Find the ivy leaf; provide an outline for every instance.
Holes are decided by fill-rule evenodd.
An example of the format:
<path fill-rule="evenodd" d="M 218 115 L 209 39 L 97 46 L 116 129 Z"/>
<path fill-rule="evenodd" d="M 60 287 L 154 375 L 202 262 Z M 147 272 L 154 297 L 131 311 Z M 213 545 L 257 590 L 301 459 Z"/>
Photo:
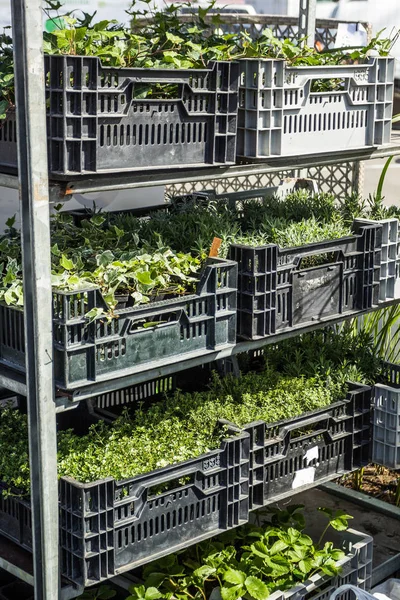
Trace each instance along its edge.
<path fill-rule="evenodd" d="M 112 250 L 106 250 L 100 254 L 97 255 L 96 258 L 97 265 L 105 267 L 109 265 L 114 259 L 114 254 L 110 251 Z"/>
<path fill-rule="evenodd" d="M 135 275 L 136 279 L 143 285 L 150 285 L 154 284 L 154 280 L 152 279 L 151 274 L 149 271 L 144 271 L 142 272 L 136 272 Z"/>
<path fill-rule="evenodd" d="M 68 259 L 65 254 L 62 254 L 62 256 L 60 260 L 60 266 L 62 266 L 65 270 L 70 271 L 74 268 L 74 264 L 72 260 Z"/>
<path fill-rule="evenodd" d="M 184 39 L 169 32 L 166 32 L 166 38 L 171 42 L 174 44 L 180 44 L 184 42 Z"/>
<path fill-rule="evenodd" d="M 58 245 L 56 242 L 51 248 L 51 254 L 55 256 L 60 256 L 61 254 L 60 249 L 59 251 Z"/>
<path fill-rule="evenodd" d="M 223 578 L 226 582 L 237 585 L 242 585 L 245 583 L 246 577 L 245 573 L 241 571 L 230 568 L 229 568 L 225 570 L 223 574 Z"/>
<path fill-rule="evenodd" d="M 245 585 L 248 592 L 251 596 L 257 600 L 264 600 L 269 597 L 269 590 L 266 584 L 258 578 L 254 576 L 248 576 L 245 581 Z"/>

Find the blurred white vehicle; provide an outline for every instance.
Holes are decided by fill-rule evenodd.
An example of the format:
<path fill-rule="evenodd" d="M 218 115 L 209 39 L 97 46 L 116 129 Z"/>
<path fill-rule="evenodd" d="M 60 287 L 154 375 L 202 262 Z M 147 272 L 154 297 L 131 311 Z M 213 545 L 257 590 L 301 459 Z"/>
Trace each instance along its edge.
<path fill-rule="evenodd" d="M 254 0 L 253 3 L 257 13 L 264 14 L 271 14 L 293 16 L 297 16 L 299 12 L 299 0 Z M 337 0 L 317 0 L 317 18 L 331 18 L 335 9 L 337 4 Z"/>
<path fill-rule="evenodd" d="M 339 0 L 336 5 L 333 17 L 340 20 L 361 20 L 371 23 L 374 34 L 384 29 L 382 37 L 393 37 L 400 29 L 400 4 L 399 0 Z M 396 78 L 400 80 L 400 38 L 394 45 L 391 53 L 396 59 Z"/>

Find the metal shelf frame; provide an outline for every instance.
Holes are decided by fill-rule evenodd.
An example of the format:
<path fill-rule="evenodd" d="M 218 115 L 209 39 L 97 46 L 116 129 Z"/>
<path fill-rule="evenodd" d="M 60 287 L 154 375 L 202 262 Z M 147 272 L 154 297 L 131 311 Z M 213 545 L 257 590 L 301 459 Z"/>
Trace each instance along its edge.
<path fill-rule="evenodd" d="M 207 362 L 224 359 L 325 325 L 325 323 L 314 323 L 294 332 L 284 332 L 270 339 L 239 343 L 235 346 L 206 356 L 195 356 L 181 364 L 160 364 L 146 370 L 141 370 L 111 381 L 103 381 L 86 387 L 72 393 L 55 393 L 52 366 L 53 345 L 49 215 L 50 203 L 66 200 L 76 194 L 104 191 L 113 191 L 202 180 L 215 180 L 254 174 L 279 172 L 284 169 L 301 169 L 316 165 L 330 165 L 341 162 L 358 161 L 400 154 L 400 134 L 393 138 L 392 143 L 384 147 L 284 159 L 274 158 L 262 163 L 250 163 L 224 168 L 177 169 L 173 172 L 160 170 L 109 175 L 89 176 L 58 182 L 48 181 L 44 73 L 41 0 L 11 0 L 15 63 L 19 173 L 0 174 L 0 186 L 19 189 L 21 205 L 23 265 L 25 298 L 25 328 L 27 377 L 5 368 L 0 368 L 0 385 L 27 397 L 31 478 L 31 494 L 33 513 L 33 560 L 29 565 L 22 555 L 23 551 L 11 551 L 11 543 L 0 540 L 0 565 L 18 577 L 34 584 L 36 600 L 65 600 L 78 596 L 82 591 L 69 585 L 62 587 L 59 574 L 58 519 L 58 493 L 56 451 L 56 412 L 72 408 L 80 401 L 102 392 L 141 382 Z M 316 25 L 315 14 L 316 0 L 300 0 L 299 36 L 312 42 Z M 353 315 L 347 314 L 334 322 L 341 321 Z"/>

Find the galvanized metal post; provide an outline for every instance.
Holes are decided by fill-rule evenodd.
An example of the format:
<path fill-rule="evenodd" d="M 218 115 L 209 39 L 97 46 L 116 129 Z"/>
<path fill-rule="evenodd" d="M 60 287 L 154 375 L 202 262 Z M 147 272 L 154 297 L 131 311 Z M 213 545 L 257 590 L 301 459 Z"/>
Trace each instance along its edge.
<path fill-rule="evenodd" d="M 58 499 L 56 448 L 56 411 L 54 399 L 52 329 L 52 307 L 50 257 L 49 198 L 47 156 L 44 64 L 42 46 L 42 13 L 40 0 L 12 0 L 12 25 L 15 59 L 16 95 L 18 138 L 18 155 L 22 226 L 23 271 L 24 279 L 25 347 L 26 355 L 30 461 L 35 590 L 35 599 L 40 600 L 56 600 L 59 596 Z"/>
<path fill-rule="evenodd" d="M 317 0 L 299 0 L 299 30 L 298 35 L 299 39 L 305 38 L 307 46 L 313 47 L 315 42 L 316 22 L 316 4 Z"/>

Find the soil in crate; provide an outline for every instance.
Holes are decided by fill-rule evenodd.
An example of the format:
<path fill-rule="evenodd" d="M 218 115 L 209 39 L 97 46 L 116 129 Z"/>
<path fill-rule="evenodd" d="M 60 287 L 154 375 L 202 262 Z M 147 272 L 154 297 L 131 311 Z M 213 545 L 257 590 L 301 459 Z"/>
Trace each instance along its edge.
<path fill-rule="evenodd" d="M 360 484 L 356 485 L 356 479 L 355 474 L 350 474 L 341 478 L 338 482 L 342 486 L 359 492 L 369 496 L 396 506 L 400 506 L 400 501 L 396 502 L 396 494 L 397 488 L 400 483 L 400 475 L 399 473 L 377 465 L 369 465 L 363 469 L 362 474 L 359 474 L 360 480 Z"/>

